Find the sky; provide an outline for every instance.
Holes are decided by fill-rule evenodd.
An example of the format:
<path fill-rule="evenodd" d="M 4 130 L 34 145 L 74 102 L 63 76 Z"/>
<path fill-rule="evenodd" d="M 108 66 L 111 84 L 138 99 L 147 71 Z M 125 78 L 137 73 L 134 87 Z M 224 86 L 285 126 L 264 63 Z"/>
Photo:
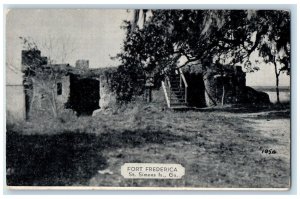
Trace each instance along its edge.
<path fill-rule="evenodd" d="M 7 79 L 7 84 L 18 84 L 22 82 L 21 74 L 15 72 L 15 68 L 19 69 L 21 65 L 21 56 L 22 44 L 19 36 L 29 38 L 36 43 L 41 50 L 43 56 L 51 56 L 59 63 L 64 62 L 74 66 L 76 61 L 80 59 L 85 59 L 89 60 L 90 67 L 94 68 L 112 66 L 117 66 L 119 62 L 110 58 L 120 52 L 125 35 L 125 31 L 120 28 L 124 20 L 132 20 L 132 13 L 125 10 L 103 9 L 15 9 L 13 10 L 7 10 L 6 17 L 6 47 Z M 253 73 L 247 73 L 246 79 L 249 86 L 275 86 L 275 76 L 273 66 L 264 64 L 260 66 L 260 71 Z M 289 76 L 282 74 L 280 80 L 281 85 L 285 86 L 289 85 Z M 62 46 L 65 46 L 67 55 L 62 55 Z M 54 47 L 49 47 L 50 40 Z"/>

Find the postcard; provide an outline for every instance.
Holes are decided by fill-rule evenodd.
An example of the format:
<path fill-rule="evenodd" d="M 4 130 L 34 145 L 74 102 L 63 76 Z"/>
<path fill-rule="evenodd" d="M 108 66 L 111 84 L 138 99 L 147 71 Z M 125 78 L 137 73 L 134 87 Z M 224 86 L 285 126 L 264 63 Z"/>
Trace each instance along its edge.
<path fill-rule="evenodd" d="M 289 190 L 291 185 L 291 91 L 290 87 L 291 67 L 291 14 L 289 10 L 249 10 L 165 9 L 7 9 L 5 17 L 6 29 L 5 37 L 6 43 L 6 186 L 12 189 L 135 189 L 217 190 L 228 189 L 232 190 L 251 189 Z"/>

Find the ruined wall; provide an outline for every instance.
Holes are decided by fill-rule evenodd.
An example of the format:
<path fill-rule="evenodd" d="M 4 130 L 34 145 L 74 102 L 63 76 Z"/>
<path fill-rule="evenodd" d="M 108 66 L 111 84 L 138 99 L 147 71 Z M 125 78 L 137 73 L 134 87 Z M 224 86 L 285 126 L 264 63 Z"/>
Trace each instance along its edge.
<path fill-rule="evenodd" d="M 47 64 L 47 58 L 41 56 L 41 52 L 38 50 L 21 50 L 21 60 L 18 64 L 11 67 L 7 66 L 6 75 L 6 115 L 8 123 L 12 123 L 26 120 L 27 116 L 28 107 L 28 100 L 30 96 L 26 96 L 27 91 L 23 84 L 24 79 L 24 75 L 32 74 L 32 70 L 33 71 L 42 64 Z M 27 69 L 30 67 L 30 70 Z"/>
<path fill-rule="evenodd" d="M 113 107 L 110 106 L 113 106 L 116 101 L 116 97 L 114 93 L 111 91 L 110 86 L 110 76 L 108 75 L 103 74 L 99 76 L 100 92 L 100 96 L 99 105 L 101 110 L 105 110 Z"/>
<path fill-rule="evenodd" d="M 100 108 L 94 111 L 92 115 L 95 116 L 99 113 L 102 112 L 106 113 L 104 112 L 111 110 L 116 104 L 116 94 L 111 90 L 112 80 L 113 82 L 112 77 L 114 73 L 116 70 L 116 68 L 110 67 L 108 68 L 104 68 L 98 69 L 98 74 L 99 74 L 98 78 L 99 82 L 99 93 L 100 97 L 99 102 L 99 106 Z"/>
<path fill-rule="evenodd" d="M 56 94 L 58 103 L 61 103 L 59 104 L 64 105 L 68 100 L 70 93 L 70 76 L 68 75 L 66 76 L 64 76 L 57 81 L 57 83 L 61 83 L 62 85 L 62 94 L 60 95 L 57 94 L 57 91 Z M 58 89 L 57 87 L 56 89 Z"/>
<path fill-rule="evenodd" d="M 204 86 L 200 89 L 204 89 L 203 93 L 202 93 L 205 97 L 205 105 L 209 107 L 211 106 L 222 105 L 222 99 L 224 104 L 249 103 L 269 103 L 269 99 L 267 94 L 262 92 L 258 92 L 251 88 L 246 86 L 246 73 L 242 71 L 241 66 L 218 65 L 214 64 L 210 64 L 209 66 L 202 66 L 200 65 L 193 67 L 200 71 L 196 71 L 193 69 L 185 69 L 192 74 L 199 76 L 197 77 L 203 79 Z M 196 82 L 188 81 L 189 87 L 196 87 L 192 89 L 197 89 L 201 87 L 201 85 L 192 85 Z M 200 90 L 198 93 L 194 92 L 191 92 L 191 88 L 188 95 L 195 94 L 201 94 Z M 201 72 L 201 75 L 197 74 Z"/>
<path fill-rule="evenodd" d="M 241 66 L 223 66 L 211 65 L 205 72 L 203 78 L 205 86 L 205 93 L 206 105 L 209 106 L 221 105 L 223 97 L 223 104 L 250 103 L 260 104 L 263 103 L 270 103 L 268 95 L 262 92 L 258 92 L 251 88 L 246 86 L 246 73 L 242 71 Z"/>
<path fill-rule="evenodd" d="M 75 67 L 79 69 L 85 70 L 89 69 L 89 60 L 77 60 L 75 64 Z"/>
<path fill-rule="evenodd" d="M 70 91 L 70 76 L 62 76 L 54 80 L 46 79 L 40 79 L 32 76 L 32 89 L 27 89 L 28 101 L 29 99 L 28 106 L 28 118 L 32 118 L 37 117 L 42 114 L 43 115 L 47 114 L 51 117 L 53 115 L 52 104 L 55 100 L 57 109 L 57 113 L 59 113 L 65 108 L 65 104 L 67 103 Z"/>
<path fill-rule="evenodd" d="M 242 70 L 240 66 L 222 66 L 221 68 L 214 66 L 207 70 L 204 76 L 206 100 L 208 106 L 213 105 L 218 105 L 222 103 L 222 99 L 224 104 L 231 104 L 240 102 L 243 96 L 243 93 L 245 89 L 246 83 L 245 74 Z"/>

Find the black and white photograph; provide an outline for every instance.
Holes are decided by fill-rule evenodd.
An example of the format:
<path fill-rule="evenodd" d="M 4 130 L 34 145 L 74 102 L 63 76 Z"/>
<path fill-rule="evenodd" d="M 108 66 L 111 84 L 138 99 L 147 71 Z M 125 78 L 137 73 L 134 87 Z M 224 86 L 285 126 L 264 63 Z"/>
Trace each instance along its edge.
<path fill-rule="evenodd" d="M 291 44 L 291 11 L 287 9 L 266 9 L 101 9 L 34 9 L 5 9 L 5 104 L 6 108 L 5 167 L 6 185 L 10 188 L 61 187 L 95 188 L 133 189 L 137 188 L 190 190 L 197 189 L 262 189 L 289 190 L 291 186 L 291 70 Z"/>

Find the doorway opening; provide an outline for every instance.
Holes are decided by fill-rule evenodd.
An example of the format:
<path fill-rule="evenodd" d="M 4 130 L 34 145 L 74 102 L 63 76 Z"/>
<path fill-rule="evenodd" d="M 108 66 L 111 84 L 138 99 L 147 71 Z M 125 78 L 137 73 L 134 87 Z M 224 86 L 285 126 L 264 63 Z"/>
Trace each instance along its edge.
<path fill-rule="evenodd" d="M 100 108 L 99 105 L 100 96 L 99 91 L 100 86 L 99 85 L 99 81 L 95 79 L 89 78 L 81 78 L 77 75 L 70 75 L 70 94 L 66 109 L 67 108 L 71 108 L 76 112 L 78 116 L 87 115 L 92 115 L 93 111 Z"/>

